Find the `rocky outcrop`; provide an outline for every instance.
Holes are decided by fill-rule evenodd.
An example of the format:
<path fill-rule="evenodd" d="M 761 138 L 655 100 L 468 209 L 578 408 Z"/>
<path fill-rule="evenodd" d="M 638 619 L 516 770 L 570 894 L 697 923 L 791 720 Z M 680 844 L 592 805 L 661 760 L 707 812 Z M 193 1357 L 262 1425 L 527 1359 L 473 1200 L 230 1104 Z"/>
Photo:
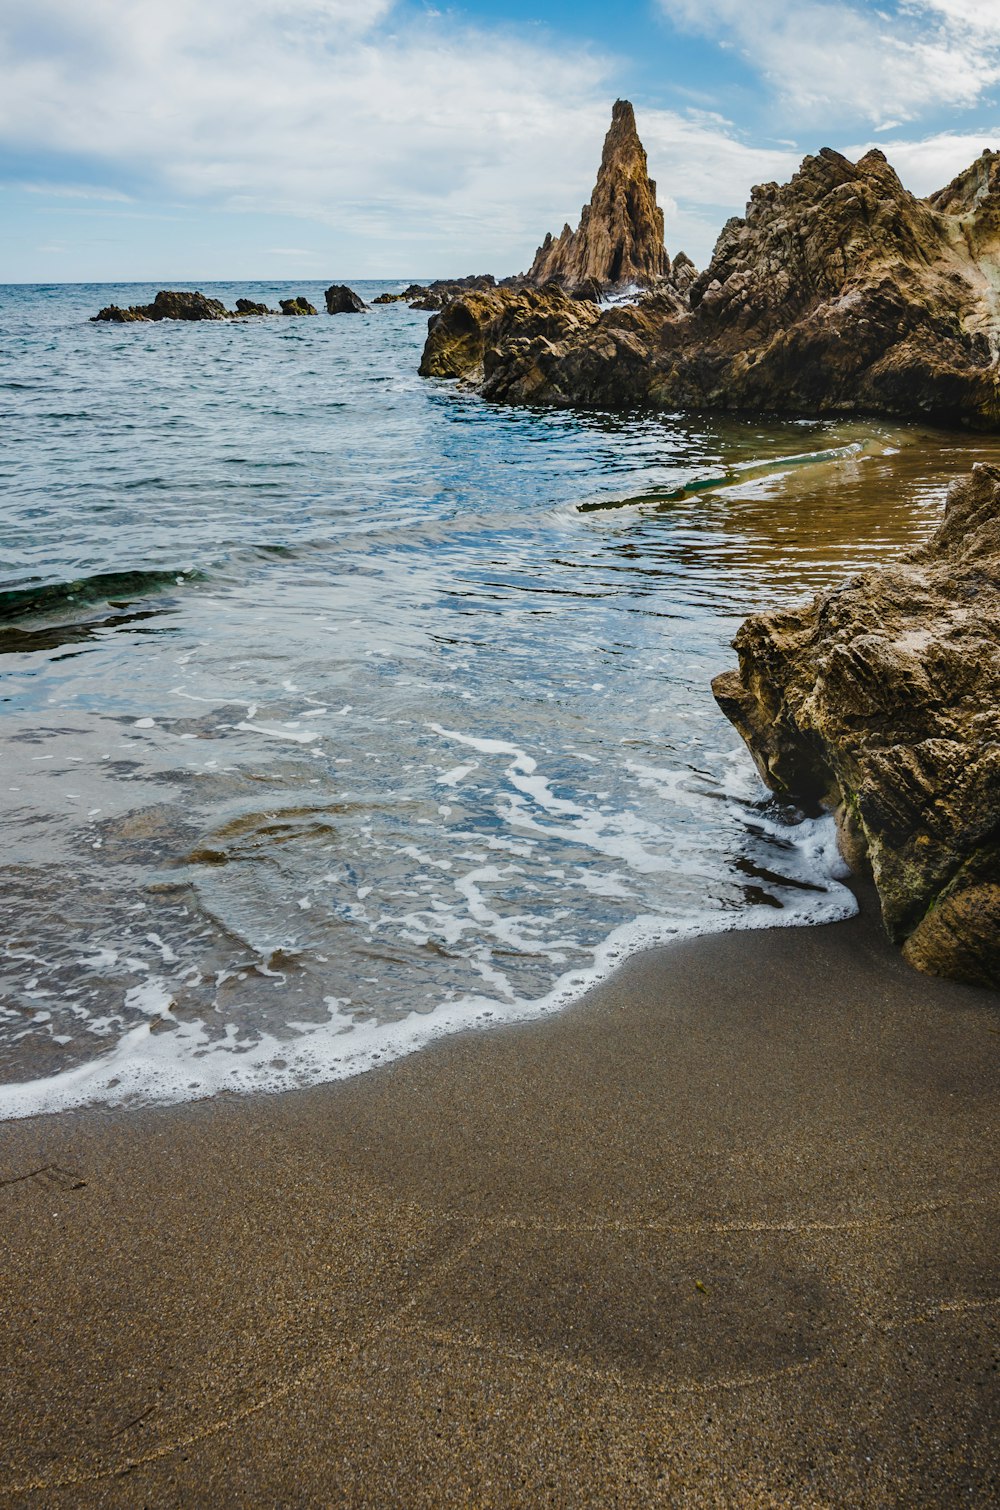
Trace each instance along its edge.
<path fill-rule="evenodd" d="M 592 326 L 600 318 L 596 304 L 573 299 L 553 284 L 543 289 L 519 291 L 503 289 L 468 294 L 452 299 L 431 323 L 433 333 L 427 342 L 420 368 L 421 376 L 465 377 L 489 393 L 498 354 L 507 352 L 510 335 L 508 322 L 514 322 L 521 357 L 523 390 L 527 402 L 531 384 L 530 353 L 541 355 Z"/>
<path fill-rule="evenodd" d="M 548 234 L 537 252 L 525 280 L 538 287 L 552 281 L 569 290 L 587 286 L 611 290 L 628 286 L 644 287 L 653 284 L 670 269 L 664 243 L 664 216 L 656 201 L 656 185 L 648 176 L 646 154 L 637 132 L 633 106 L 626 100 L 617 100 L 613 108 L 611 126 L 606 137 L 595 188 L 575 231 L 567 224 L 557 239 Z"/>
<path fill-rule="evenodd" d="M 274 310 L 264 304 L 243 298 L 237 299 L 235 310 L 228 310 L 221 301 L 206 296 L 199 292 L 165 290 L 158 292 L 152 304 L 122 308 L 113 305 L 104 308 L 92 318 L 92 322 L 127 323 L 155 322 L 163 320 L 196 321 L 215 321 L 278 315 L 279 311 Z M 316 310 L 302 297 L 281 301 L 281 314 L 316 314 Z"/>
<path fill-rule="evenodd" d="M 165 290 L 157 293 L 152 305 L 134 306 L 124 309 L 114 306 L 108 306 L 92 317 L 94 321 L 122 323 L 169 320 L 194 321 L 214 321 L 232 318 L 231 314 L 219 300 L 208 298 L 200 292 Z"/>
<path fill-rule="evenodd" d="M 235 313 L 240 316 L 255 316 L 259 317 L 276 315 L 278 312 L 261 303 L 256 302 L 243 298 L 236 300 Z"/>
<path fill-rule="evenodd" d="M 573 350 L 588 353 L 589 375 L 581 367 L 576 376 L 573 403 L 622 409 L 634 406 L 647 381 L 649 330 L 681 310 L 683 299 L 667 284 L 638 302 L 620 305 L 602 312 L 595 303 L 570 295 L 553 283 L 539 289 L 503 289 L 455 298 L 431 321 L 419 371 L 424 376 L 460 379 L 476 387 L 485 397 L 520 403 L 564 402 L 553 397 L 551 373 L 565 351 Z"/>
<path fill-rule="evenodd" d="M 905 190 L 882 153 L 873 149 L 856 164 L 825 148 L 784 185 L 767 184 L 754 189 L 745 217 L 726 224 L 707 270 L 693 278 L 687 262 L 626 318 L 614 307 L 541 352 L 523 339 L 515 309 L 504 307 L 504 344 L 496 350 L 483 393 L 503 401 L 592 406 L 749 410 L 810 414 L 862 412 L 1000 428 L 1000 154 L 987 153 L 942 193 L 921 201 Z M 439 329 L 431 327 L 423 368 L 434 370 Z M 535 315 L 525 302 L 523 319 L 530 328 Z"/>
<path fill-rule="evenodd" d="M 880 896 L 885 927 L 912 963 L 923 971 L 1000 987 L 1000 469 L 982 465 L 950 488 L 944 522 L 927 546 L 890 568 L 871 569 L 801 607 L 747 619 L 734 641 L 740 668 L 715 679 L 716 700 L 747 742 L 762 776 L 772 789 L 803 803 L 827 805 L 836 811 L 842 851 L 852 867 L 870 869 Z"/>
<path fill-rule="evenodd" d="M 367 307 L 357 294 L 346 285 L 332 285 L 325 290 L 325 298 L 327 314 L 366 312 Z"/>
<path fill-rule="evenodd" d="M 472 275 L 457 279 L 439 279 L 428 285 L 411 284 L 401 296 L 414 309 L 439 312 L 450 300 L 470 292 L 487 292 L 498 288 L 497 280 L 492 274 Z"/>
<path fill-rule="evenodd" d="M 287 299 L 279 300 L 280 309 L 282 316 L 316 316 L 318 312 L 314 306 L 303 296 L 297 296 Z"/>

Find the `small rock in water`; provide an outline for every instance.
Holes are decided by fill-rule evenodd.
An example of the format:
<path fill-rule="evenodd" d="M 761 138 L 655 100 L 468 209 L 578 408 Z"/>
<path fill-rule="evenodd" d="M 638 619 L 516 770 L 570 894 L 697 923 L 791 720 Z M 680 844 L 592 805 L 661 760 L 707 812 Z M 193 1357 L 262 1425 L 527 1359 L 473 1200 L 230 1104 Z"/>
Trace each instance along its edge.
<path fill-rule="evenodd" d="M 367 307 L 357 294 L 346 285 L 332 285 L 325 290 L 326 309 L 328 314 L 364 312 Z M 386 302 L 383 296 L 382 302 Z"/>
<path fill-rule="evenodd" d="M 315 307 L 302 296 L 295 297 L 279 301 L 282 315 L 289 316 L 315 316 L 318 312 Z"/>

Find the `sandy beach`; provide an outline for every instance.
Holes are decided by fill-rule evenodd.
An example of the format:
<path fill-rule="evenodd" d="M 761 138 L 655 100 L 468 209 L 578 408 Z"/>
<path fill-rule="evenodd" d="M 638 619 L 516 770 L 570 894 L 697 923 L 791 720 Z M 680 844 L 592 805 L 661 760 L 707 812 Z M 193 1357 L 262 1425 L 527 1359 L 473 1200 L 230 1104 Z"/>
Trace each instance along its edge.
<path fill-rule="evenodd" d="M 90 1112 L 7 1124 L 2 1128 L 2 1299 L 5 1354 L 0 1411 L 0 1499 L 20 1505 L 937 1505 L 995 1503 L 998 1470 L 996 1076 L 1000 1023 L 995 995 L 914 975 L 885 942 L 867 913 L 846 925 L 711 937 L 638 957 L 575 1009 L 532 1026 L 465 1035 L 348 1082 L 280 1097 L 229 1099 L 137 1113 Z"/>

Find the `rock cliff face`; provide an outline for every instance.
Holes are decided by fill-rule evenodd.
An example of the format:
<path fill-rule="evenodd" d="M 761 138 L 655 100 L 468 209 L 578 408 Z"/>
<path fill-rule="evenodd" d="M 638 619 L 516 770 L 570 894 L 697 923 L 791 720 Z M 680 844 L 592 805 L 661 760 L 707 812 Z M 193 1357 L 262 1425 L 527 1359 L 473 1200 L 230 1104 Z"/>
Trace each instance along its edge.
<path fill-rule="evenodd" d="M 842 851 L 853 868 L 869 867 L 878 887 L 886 929 L 917 969 L 996 987 L 1000 984 L 1000 469 L 979 465 L 950 489 L 944 523 L 928 545 L 891 568 L 872 569 L 801 607 L 748 618 L 735 638 L 740 669 L 717 677 L 713 689 L 720 705 L 745 739 L 764 779 L 774 790 L 806 803 L 825 803 L 837 812 Z"/>
<path fill-rule="evenodd" d="M 613 108 L 612 123 L 606 137 L 596 184 L 589 204 L 584 206 L 576 232 L 567 224 L 557 239 L 548 234 L 537 252 L 525 280 L 536 287 L 553 281 L 570 290 L 596 285 L 606 289 L 635 285 L 641 287 L 654 283 L 670 269 L 664 242 L 664 217 L 656 201 L 656 185 L 648 176 L 646 154 L 637 132 L 633 108 L 629 101 L 617 100 Z"/>
<path fill-rule="evenodd" d="M 627 317 L 617 308 L 541 350 L 522 338 L 515 308 L 503 306 L 503 342 L 488 328 L 483 341 L 495 354 L 481 388 L 485 395 L 505 401 L 619 407 L 751 409 L 804 414 L 864 412 L 1000 428 L 1000 153 L 986 153 L 946 190 L 920 201 L 904 188 L 881 152 L 871 151 L 856 164 L 825 148 L 786 184 L 755 187 L 745 218 L 731 220 L 722 231 L 708 269 L 694 278 L 689 265 L 673 270 L 662 294 L 639 302 Z M 436 346 L 447 334 L 435 327 L 429 334 L 423 370 L 437 370 Z M 476 316 L 490 326 L 501 312 L 480 304 Z"/>

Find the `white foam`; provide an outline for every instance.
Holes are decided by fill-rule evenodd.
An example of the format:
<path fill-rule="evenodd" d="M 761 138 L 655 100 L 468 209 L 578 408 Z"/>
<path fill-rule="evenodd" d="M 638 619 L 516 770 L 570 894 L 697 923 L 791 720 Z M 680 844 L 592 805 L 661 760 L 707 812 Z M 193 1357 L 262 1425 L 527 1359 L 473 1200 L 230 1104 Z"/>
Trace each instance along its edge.
<path fill-rule="evenodd" d="M 681 939 L 721 931 L 801 925 L 842 920 L 857 911 L 853 895 L 833 877 L 843 869 L 837 857 L 833 819 L 827 817 L 802 823 L 792 832 L 804 866 L 825 868 L 828 890 L 795 895 L 781 913 L 760 904 L 736 913 L 692 912 L 667 919 L 646 914 L 614 929 L 592 953 L 590 964 L 567 969 L 541 997 L 518 997 L 487 954 L 472 963 L 497 995 L 464 995 L 393 1023 L 354 1022 L 343 999 L 327 998 L 331 1014 L 322 1025 L 300 1025 L 297 1035 L 280 1038 L 265 1033 L 252 1041 L 240 1039 L 232 1023 L 223 1038 L 211 1037 L 203 1023 L 173 1022 L 169 983 L 153 976 L 127 993 L 126 1004 L 153 1019 L 128 1031 L 108 1055 L 49 1078 L 0 1087 L 0 1118 L 20 1118 L 92 1104 L 163 1103 L 205 1098 L 222 1091 L 273 1092 L 346 1078 L 415 1051 L 433 1040 L 471 1027 L 528 1021 L 565 1008 L 637 952 Z M 467 900 L 469 914 L 506 945 L 531 949 L 530 920 L 501 918 L 486 900 L 483 887 L 503 878 L 496 867 L 482 866 L 453 883 Z M 446 919 L 435 917 L 436 936 L 455 936 Z M 423 930 L 427 916 L 418 914 L 404 920 Z"/>
<path fill-rule="evenodd" d="M 321 737 L 314 731 L 303 731 L 294 726 L 282 726 L 276 727 L 245 720 L 235 726 L 238 730 L 259 733 L 276 738 L 308 745 Z"/>

